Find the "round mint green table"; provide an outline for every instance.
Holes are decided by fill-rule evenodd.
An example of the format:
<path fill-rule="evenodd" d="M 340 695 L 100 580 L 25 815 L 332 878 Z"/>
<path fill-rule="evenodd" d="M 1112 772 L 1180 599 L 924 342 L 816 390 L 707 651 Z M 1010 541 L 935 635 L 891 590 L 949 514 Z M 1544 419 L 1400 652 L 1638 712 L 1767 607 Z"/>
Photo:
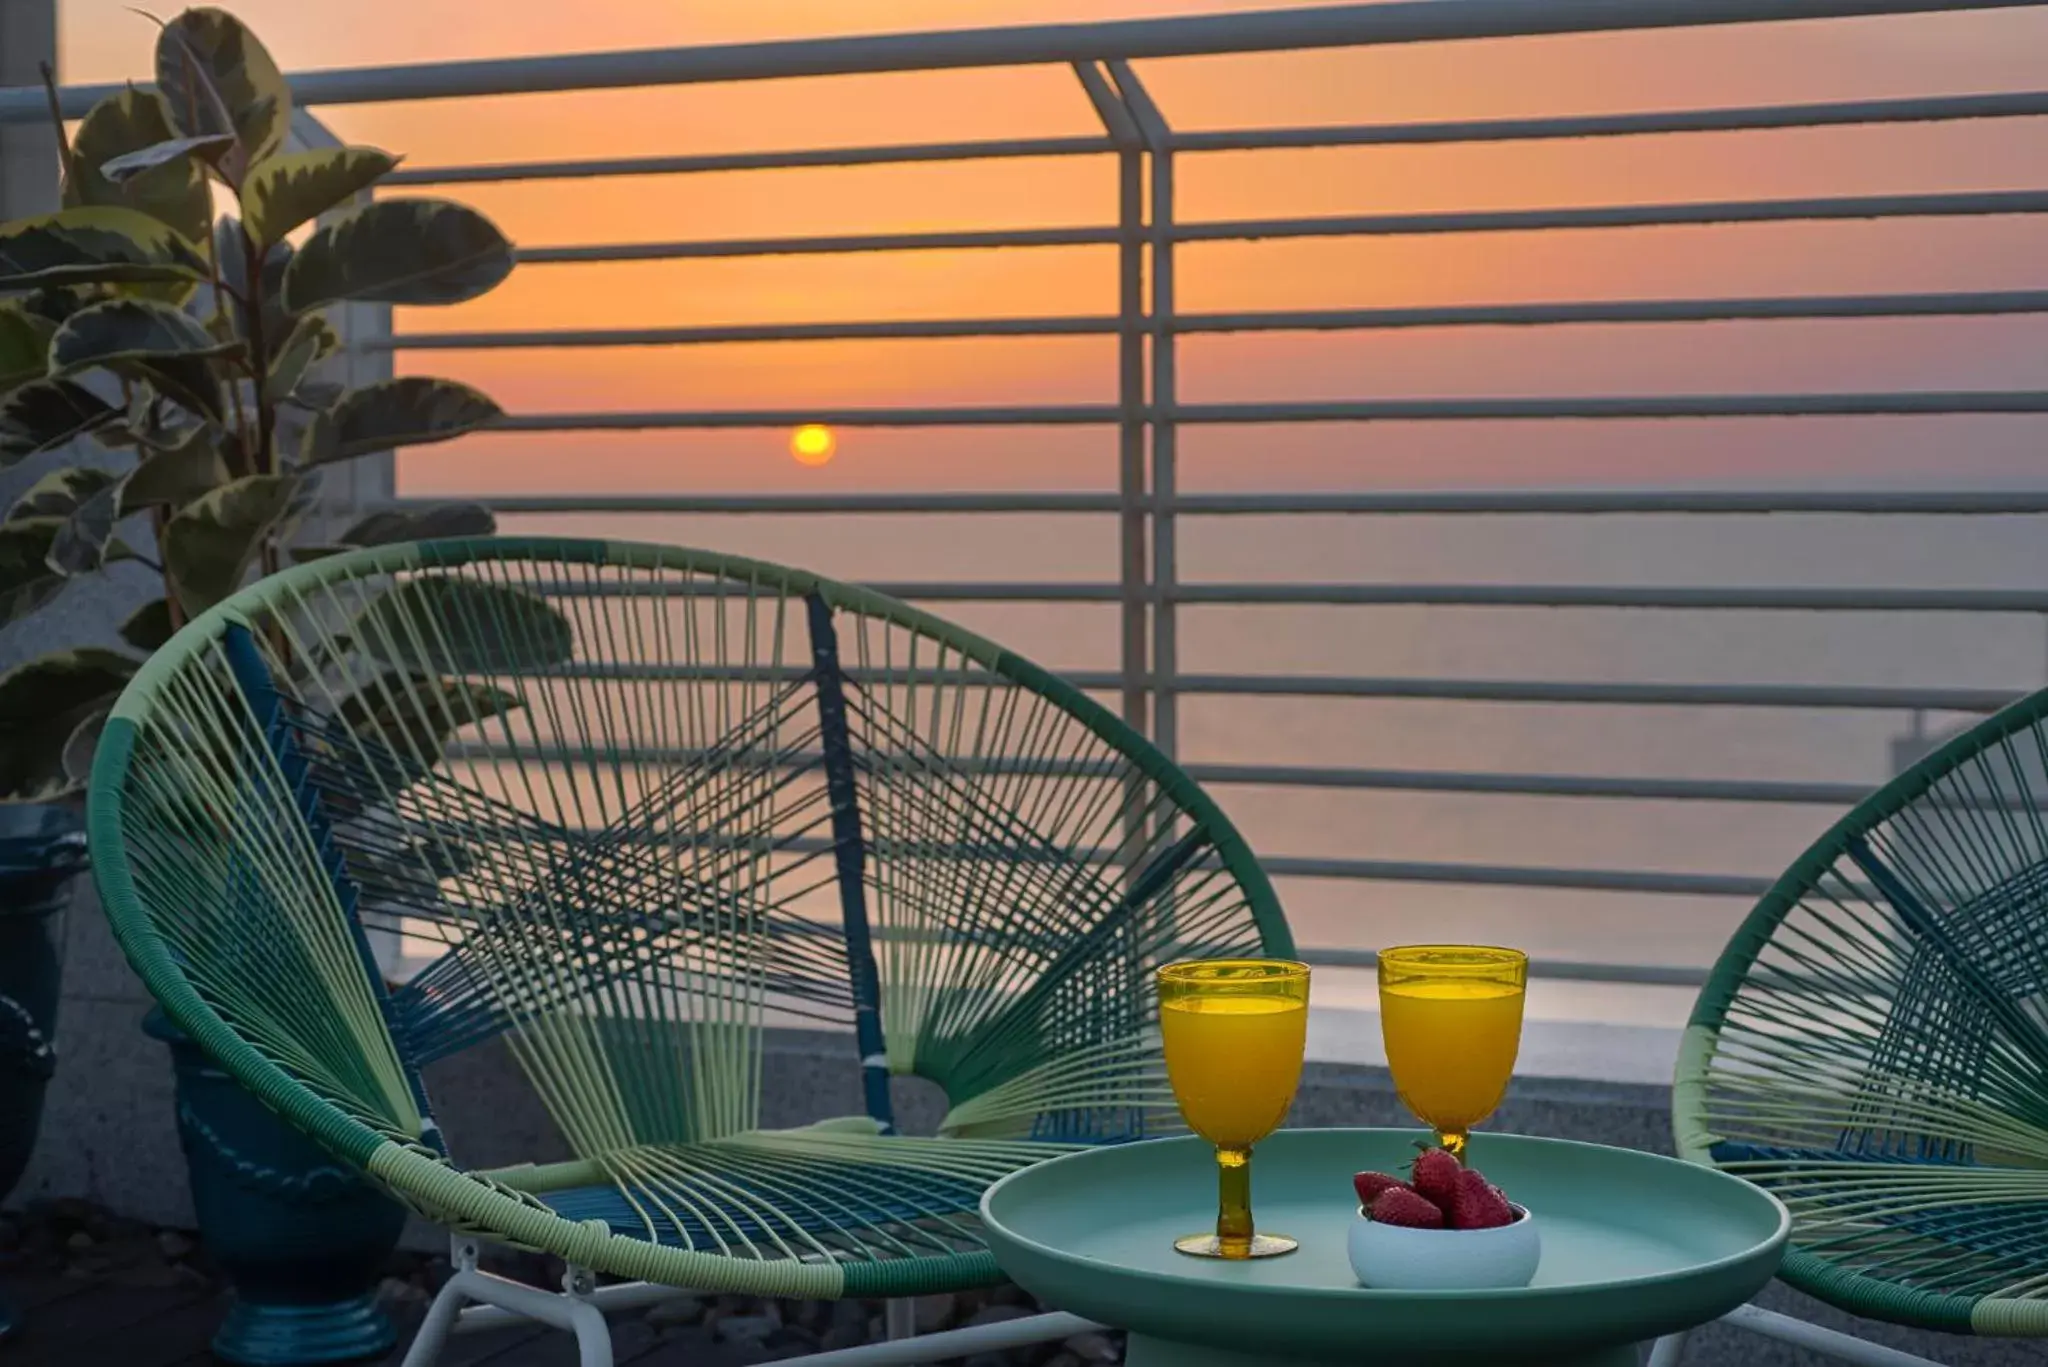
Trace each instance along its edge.
<path fill-rule="evenodd" d="M 1724 1173 L 1644 1153 L 1570 1142 L 1484 1133 L 1473 1135 L 1468 1159 L 1537 1218 L 1543 1260 L 1530 1287 L 1487 1291 L 1392 1291 L 1361 1288 L 1348 1265 L 1347 1234 L 1357 1209 L 1349 1178 L 1361 1169 L 1396 1171 L 1412 1159 L 1420 1132 L 1377 1129 L 1282 1130 L 1255 1147 L 1252 1206 L 1258 1230 L 1297 1237 L 1300 1249 L 1283 1257 L 1237 1263 L 1193 1258 L 1172 1249 L 1174 1237 L 1213 1228 L 1216 1188 L 1213 1149 L 1191 1137 L 1079 1151 L 1015 1173 L 988 1189 L 981 1204 L 989 1245 L 1004 1271 L 1026 1290 L 1063 1310 L 1130 1331 L 1128 1367 L 1287 1367 L 1292 1364 L 1422 1367 L 1453 1363 L 1634 1367 L 1640 1342 L 1705 1323 L 1745 1303 L 1773 1277 L 1791 1222 L 1776 1198 Z"/>

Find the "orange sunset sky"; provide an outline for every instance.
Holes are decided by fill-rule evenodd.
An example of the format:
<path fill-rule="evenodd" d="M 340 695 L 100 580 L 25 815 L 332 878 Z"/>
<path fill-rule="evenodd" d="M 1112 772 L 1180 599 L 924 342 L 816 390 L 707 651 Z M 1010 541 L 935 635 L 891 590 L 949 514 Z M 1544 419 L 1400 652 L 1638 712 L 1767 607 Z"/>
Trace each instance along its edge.
<path fill-rule="evenodd" d="M 2048 13 L 2008 12 L 1144 63 L 1140 74 L 1182 129 L 1589 112 L 2035 88 L 2048 55 Z M 1182 248 L 1180 306 L 1189 310 L 1531 300 L 2042 287 L 2040 219 L 2006 218 L 1209 245 Z M 1277 335 L 1186 341 L 1181 396 L 1191 401 L 1273 398 L 2039 387 L 2048 323 L 2024 318 Z M 2048 184 L 2048 120 L 1460 147 L 1213 154 L 1183 158 L 1179 211 L 1186 220 L 1439 209 L 2040 188 Z M 2039 457 L 2038 418 L 1887 421 L 1311 426 L 1191 431 L 1182 441 L 1190 488 L 1721 480 L 2019 481 Z M 332 108 L 321 114 L 344 137 L 404 153 L 413 165 L 1090 133 L 1093 115 L 1063 67 Z M 1116 296 L 1113 248 L 526 267 L 494 295 L 458 309 L 400 316 L 401 330 L 594 326 L 1110 312 Z M 420 352 L 399 363 L 480 383 L 513 411 L 1108 401 L 1114 397 L 1114 341 L 1087 338 L 765 345 L 524 353 Z M 525 245 L 1107 223 L 1116 187 L 1108 158 L 453 187 Z M 287 69 L 1189 12 L 1196 0 L 886 0 L 578 0 L 570 5 L 462 0 L 245 0 L 237 6 Z M 495 435 L 408 459 L 403 484 L 416 491 L 1105 487 L 1114 480 L 1114 435 L 1103 429 L 843 431 L 837 460 L 816 469 L 789 460 L 785 432 Z M 62 0 L 64 78 L 93 82 L 146 72 L 153 30 L 120 0 Z"/>

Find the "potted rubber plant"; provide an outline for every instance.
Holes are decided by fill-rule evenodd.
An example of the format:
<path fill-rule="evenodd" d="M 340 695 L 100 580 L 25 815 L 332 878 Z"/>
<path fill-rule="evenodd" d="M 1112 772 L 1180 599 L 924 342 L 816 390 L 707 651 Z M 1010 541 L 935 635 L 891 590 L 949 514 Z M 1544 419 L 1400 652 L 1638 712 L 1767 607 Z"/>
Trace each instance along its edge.
<path fill-rule="evenodd" d="M 130 87 L 99 102 L 67 137 L 51 91 L 64 174 L 60 211 L 0 226 L 0 468 L 64 452 L 0 517 L 0 629 L 46 606 L 74 579 L 142 575 L 157 591 L 119 627 L 123 646 L 82 643 L 0 673 L 0 801 L 67 812 L 85 782 L 96 737 L 117 696 L 147 657 L 186 622 L 285 561 L 335 549 L 296 544 L 325 472 L 367 455 L 459 437 L 501 416 L 490 397 L 456 380 L 409 376 L 344 389 L 327 378 L 341 341 L 326 312 L 340 304 L 442 305 L 471 300 L 498 285 L 514 267 L 513 247 L 483 214 L 441 198 L 369 198 L 398 159 L 370 146 L 291 150 L 292 91 L 248 28 L 220 9 L 194 8 L 160 27 L 153 89 Z M 150 1029 L 172 1045 L 178 1070 L 180 1126 L 203 1236 L 236 1281 L 239 1299 L 215 1347 L 224 1358 L 251 1363 L 328 1361 L 383 1352 L 392 1332 L 366 1294 L 400 1230 L 401 1210 L 282 1126 L 158 1015 Z M 342 638 L 327 653 L 288 661 L 334 696 L 365 699 L 354 725 L 377 725 L 376 691 L 403 669 L 404 686 L 440 689 L 451 730 L 520 704 L 518 698 L 420 674 L 418 663 L 382 659 Z M 374 512 L 332 540 L 355 546 L 495 530 L 483 507 Z M 382 610 L 429 612 L 417 581 L 388 588 Z M 412 737 L 407 744 L 445 744 L 450 736 Z"/>

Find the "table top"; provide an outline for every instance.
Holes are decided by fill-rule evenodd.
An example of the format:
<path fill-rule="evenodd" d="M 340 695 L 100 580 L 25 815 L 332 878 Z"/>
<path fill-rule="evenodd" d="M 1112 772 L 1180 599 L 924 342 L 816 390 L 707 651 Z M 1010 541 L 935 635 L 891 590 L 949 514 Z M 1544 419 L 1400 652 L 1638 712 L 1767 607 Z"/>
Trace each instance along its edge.
<path fill-rule="evenodd" d="M 1293 1235 L 1302 1247 L 1286 1257 L 1243 1262 L 1190 1258 L 1172 1249 L 1173 1237 L 1213 1229 L 1216 1185 L 1213 1149 L 1191 1136 L 1074 1153 L 1012 1174 L 988 1190 L 981 1204 L 991 1249 L 1006 1272 L 1033 1294 L 1074 1313 L 1168 1340 L 1308 1355 L 1370 1344 L 1385 1352 L 1481 1353 L 1496 1347 L 1578 1350 L 1639 1341 L 1709 1321 L 1749 1300 L 1775 1273 L 1791 1223 L 1784 1207 L 1766 1192 L 1717 1171 L 1650 1154 L 1565 1141 L 1483 1133 L 1473 1135 L 1468 1160 L 1535 1216 L 1544 1249 L 1530 1287 L 1480 1291 L 1396 1291 L 1360 1287 L 1350 1268 L 1345 1243 L 1358 1209 L 1349 1178 L 1358 1170 L 1401 1171 L 1413 1157 L 1420 1130 L 1329 1129 L 1278 1131 L 1253 1151 L 1253 1213 L 1260 1231 Z"/>

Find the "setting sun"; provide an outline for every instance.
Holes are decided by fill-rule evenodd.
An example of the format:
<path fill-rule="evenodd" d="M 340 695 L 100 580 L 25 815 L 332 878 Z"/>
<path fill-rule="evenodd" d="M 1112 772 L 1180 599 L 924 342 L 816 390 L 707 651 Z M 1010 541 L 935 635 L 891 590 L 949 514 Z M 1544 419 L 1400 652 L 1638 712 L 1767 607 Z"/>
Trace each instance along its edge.
<path fill-rule="evenodd" d="M 811 466 L 822 466 L 832 459 L 836 450 L 836 435 L 829 427 L 819 424 L 808 424 L 797 427 L 790 436 L 790 452 L 799 463 Z"/>

